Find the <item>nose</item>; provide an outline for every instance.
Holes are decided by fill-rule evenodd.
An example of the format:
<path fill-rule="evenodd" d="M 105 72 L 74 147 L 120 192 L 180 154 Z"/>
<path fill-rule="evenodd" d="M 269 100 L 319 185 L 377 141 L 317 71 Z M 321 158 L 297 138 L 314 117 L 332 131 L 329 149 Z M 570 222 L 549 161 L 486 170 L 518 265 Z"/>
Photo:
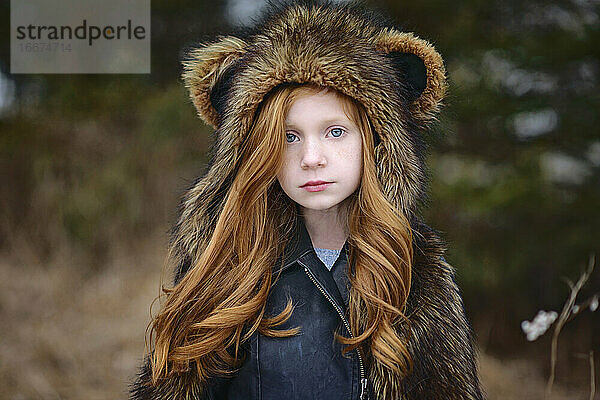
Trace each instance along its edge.
<path fill-rule="evenodd" d="M 301 167 L 304 169 L 319 167 L 323 167 L 327 165 L 326 155 L 323 148 L 318 141 L 309 141 L 307 140 L 304 145 L 302 150 L 301 163 Z"/>

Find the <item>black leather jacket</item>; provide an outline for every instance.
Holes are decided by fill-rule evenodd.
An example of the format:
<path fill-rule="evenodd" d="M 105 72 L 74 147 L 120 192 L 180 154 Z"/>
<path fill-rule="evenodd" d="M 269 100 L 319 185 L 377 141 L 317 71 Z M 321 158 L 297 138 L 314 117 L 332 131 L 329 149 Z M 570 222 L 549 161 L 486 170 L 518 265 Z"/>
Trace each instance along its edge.
<path fill-rule="evenodd" d="M 350 337 L 347 310 L 349 291 L 349 282 L 346 272 L 348 261 L 348 243 L 346 241 L 330 272 L 316 255 L 309 235 L 301 218 L 296 228 L 296 234 L 285 249 L 283 267 L 273 268 L 273 285 L 267 301 L 265 314 L 271 316 L 279 314 L 285 306 L 288 298 L 292 298 L 295 307 L 291 316 L 280 328 L 285 329 L 300 326 L 300 334 L 285 338 L 271 338 L 255 332 L 245 349 L 249 351 L 242 368 L 234 378 L 216 380 L 209 388 L 211 399 L 279 400 L 314 399 L 373 399 L 367 392 L 367 372 L 364 358 L 357 349 L 342 357 L 341 350 L 343 345 L 334 340 L 334 331 L 338 330 L 343 336 Z M 274 280 L 281 269 L 279 279 Z M 279 259 L 276 265 L 282 265 Z"/>
<path fill-rule="evenodd" d="M 336 330 L 346 337 L 350 337 L 347 310 L 349 294 L 349 282 L 346 271 L 348 263 L 348 242 L 346 241 L 330 272 L 316 254 L 302 218 L 298 218 L 293 236 L 272 271 L 272 287 L 267 300 L 265 315 L 274 316 L 282 312 L 290 296 L 295 307 L 289 319 L 277 327 L 281 329 L 300 327 L 300 333 L 287 338 L 271 338 L 255 332 L 249 340 L 241 346 L 247 356 L 241 368 L 233 377 L 223 378 L 217 377 L 210 379 L 206 389 L 206 399 L 219 400 L 282 400 L 318 399 L 337 400 L 373 399 L 371 386 L 367 384 L 368 371 L 363 355 L 357 350 L 347 353 L 345 357 L 341 354 L 342 345 L 333 338 Z M 173 388 L 164 390 L 147 386 L 151 370 L 147 359 L 136 381 L 132 387 L 131 399 L 163 399 L 171 396 Z M 189 386 L 182 377 L 180 386 Z M 192 399 L 200 400 L 200 396 Z"/>

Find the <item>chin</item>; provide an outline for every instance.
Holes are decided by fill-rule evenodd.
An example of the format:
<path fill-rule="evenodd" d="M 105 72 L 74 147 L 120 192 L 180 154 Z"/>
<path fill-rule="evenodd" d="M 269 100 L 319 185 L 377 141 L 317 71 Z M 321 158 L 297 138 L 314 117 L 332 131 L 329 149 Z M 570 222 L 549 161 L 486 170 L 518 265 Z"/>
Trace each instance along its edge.
<path fill-rule="evenodd" d="M 338 203 L 329 201 L 327 202 L 309 202 L 299 203 L 301 206 L 307 209 L 318 211 L 325 211 L 335 206 L 340 203 Z"/>

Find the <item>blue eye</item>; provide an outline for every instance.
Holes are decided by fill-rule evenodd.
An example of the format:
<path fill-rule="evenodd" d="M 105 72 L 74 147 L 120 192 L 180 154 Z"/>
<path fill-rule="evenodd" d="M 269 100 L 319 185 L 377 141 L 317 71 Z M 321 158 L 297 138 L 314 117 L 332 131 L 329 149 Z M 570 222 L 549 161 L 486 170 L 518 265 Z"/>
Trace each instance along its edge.
<path fill-rule="evenodd" d="M 343 129 L 339 128 L 333 128 L 330 132 L 332 133 L 333 137 L 340 137 L 343 135 L 344 131 Z M 334 132 L 339 132 L 339 135 L 336 136 L 336 133 Z"/>
<path fill-rule="evenodd" d="M 287 143 L 291 143 L 293 142 L 295 137 L 296 137 L 295 135 L 290 133 L 286 133 L 286 139 Z M 291 137 L 291 141 L 287 139 L 290 139 Z"/>

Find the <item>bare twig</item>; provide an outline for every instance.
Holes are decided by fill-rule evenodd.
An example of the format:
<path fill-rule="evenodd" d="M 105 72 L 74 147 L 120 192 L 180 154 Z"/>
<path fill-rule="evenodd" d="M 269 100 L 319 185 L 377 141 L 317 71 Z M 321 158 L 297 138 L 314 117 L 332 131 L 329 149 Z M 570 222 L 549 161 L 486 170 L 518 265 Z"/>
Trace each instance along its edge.
<path fill-rule="evenodd" d="M 576 317 L 581 312 L 588 308 L 592 311 L 595 311 L 598 306 L 592 307 L 593 302 L 597 302 L 600 297 L 600 291 L 590 296 L 579 304 L 573 307 L 572 311 L 569 317 L 566 322 L 568 322 Z"/>
<path fill-rule="evenodd" d="M 595 265 L 595 258 L 594 254 L 591 254 L 587 269 L 583 271 L 579 279 L 575 285 L 569 279 L 564 279 L 570 287 L 571 291 L 569 298 L 564 305 L 558 320 L 555 326 L 552 338 L 551 349 L 551 369 L 549 378 L 547 382 L 545 393 L 545 398 L 548 398 L 551 392 L 555 377 L 557 353 L 557 347 L 558 337 L 562 328 L 571 314 L 577 296 L 579 292 L 591 275 Z"/>
<path fill-rule="evenodd" d="M 594 400 L 595 394 L 595 371 L 594 356 L 594 352 L 590 351 L 589 355 L 590 369 L 590 400 Z"/>

